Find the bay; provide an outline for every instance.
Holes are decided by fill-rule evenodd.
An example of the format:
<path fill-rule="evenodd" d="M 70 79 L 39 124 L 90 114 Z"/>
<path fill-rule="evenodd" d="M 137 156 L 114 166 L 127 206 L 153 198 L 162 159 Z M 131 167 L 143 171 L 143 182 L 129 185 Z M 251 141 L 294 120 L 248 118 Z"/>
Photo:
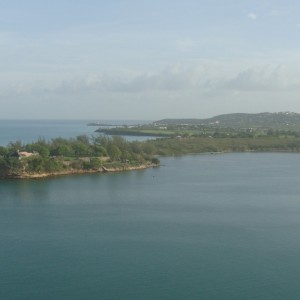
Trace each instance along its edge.
<path fill-rule="evenodd" d="M 38 180 L 0 180 L 0 299 L 206 299 L 300 299 L 299 277 L 300 273 L 300 217 L 300 193 L 299 154 L 251 153 L 218 155 L 194 155 L 172 158 L 163 158 L 161 168 L 121 173 L 61 177 Z"/>

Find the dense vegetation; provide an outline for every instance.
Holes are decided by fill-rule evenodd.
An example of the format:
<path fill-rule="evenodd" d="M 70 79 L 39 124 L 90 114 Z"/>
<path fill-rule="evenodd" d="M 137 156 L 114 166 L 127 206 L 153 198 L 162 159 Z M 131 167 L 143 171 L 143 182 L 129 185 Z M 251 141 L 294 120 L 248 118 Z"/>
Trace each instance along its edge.
<path fill-rule="evenodd" d="M 129 142 L 121 137 L 116 136 L 112 138 L 104 137 L 96 137 L 90 140 L 87 136 L 83 135 L 73 139 L 56 138 L 50 141 L 46 141 L 42 138 L 36 142 L 24 145 L 19 141 L 10 143 L 7 147 L 0 146 L 0 177 L 21 177 L 25 174 L 48 173 L 57 173 L 70 170 L 76 171 L 77 170 L 98 170 L 102 168 L 119 168 L 129 166 L 134 167 L 143 164 L 159 164 L 158 159 L 150 156 L 146 145 L 136 142 Z"/>
<path fill-rule="evenodd" d="M 270 136 L 279 137 L 300 137 L 300 130 L 294 130 L 287 128 L 284 130 L 275 129 L 271 128 L 235 128 L 214 126 L 194 125 L 189 125 L 183 124 L 160 126 L 150 124 L 148 125 L 142 125 L 129 128 L 125 127 L 114 128 L 106 129 L 98 129 L 97 131 L 113 136 L 116 135 L 145 136 L 168 137 L 210 137 L 221 138 L 219 137 L 228 138 L 241 138 L 266 137 Z"/>
<path fill-rule="evenodd" d="M 17 177 L 28 177 L 32 174 L 59 174 L 71 172 L 77 173 L 84 172 L 94 172 L 110 170 L 122 170 L 160 164 L 157 156 L 180 155 L 194 153 L 241 152 L 251 151 L 260 152 L 300 152 L 300 118 L 298 130 L 297 121 L 300 115 L 292 113 L 283 113 L 273 114 L 265 113 L 256 115 L 246 114 L 233 114 L 214 117 L 220 119 L 211 124 L 198 124 L 191 122 L 185 125 L 179 122 L 170 124 L 156 123 L 133 126 L 126 126 L 110 128 L 103 128 L 99 130 L 112 135 L 112 138 L 104 136 L 90 138 L 84 135 L 71 139 L 58 138 L 48 141 L 41 139 L 36 142 L 24 145 L 18 141 L 10 144 L 6 147 L 0 147 L 0 178 Z M 129 142 L 116 134 L 125 135 L 150 135 L 163 137 L 153 140 Z M 224 120 L 231 120 L 232 124 L 244 125 L 248 122 L 256 121 L 257 126 L 244 128 L 236 126 L 230 127 L 222 126 Z M 260 127 L 269 123 L 270 127 Z M 286 121 L 292 122 L 293 128 Z"/>
<path fill-rule="evenodd" d="M 258 152 L 300 152 L 300 138 L 292 137 L 285 137 L 268 136 L 264 137 L 260 137 L 228 138 L 220 137 L 216 138 L 210 137 L 163 138 L 154 140 L 150 140 L 144 143 L 143 147 L 148 150 L 148 154 L 155 154 L 163 156 L 180 155 L 194 153 L 205 153 L 228 152 L 245 152 L 249 151 Z"/>

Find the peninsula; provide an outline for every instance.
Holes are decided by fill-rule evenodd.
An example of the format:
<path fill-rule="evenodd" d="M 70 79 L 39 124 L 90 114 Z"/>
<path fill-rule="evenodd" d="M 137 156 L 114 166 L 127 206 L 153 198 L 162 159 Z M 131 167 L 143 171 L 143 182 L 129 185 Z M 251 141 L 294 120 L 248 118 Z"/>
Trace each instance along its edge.
<path fill-rule="evenodd" d="M 24 145 L 20 141 L 12 142 L 6 147 L 0 146 L 0 178 L 4 179 L 11 178 L 19 179 L 28 178 L 39 178 L 53 176 L 72 174 L 96 173 L 107 172 L 114 172 L 143 169 L 151 167 L 159 166 L 159 161 L 156 157 L 146 154 L 138 143 L 132 142 L 128 142 L 121 137 L 115 137 L 111 138 L 105 137 L 97 137 L 90 140 L 87 136 L 82 135 L 72 139 L 56 138 L 50 142 L 40 139 L 36 142 Z"/>

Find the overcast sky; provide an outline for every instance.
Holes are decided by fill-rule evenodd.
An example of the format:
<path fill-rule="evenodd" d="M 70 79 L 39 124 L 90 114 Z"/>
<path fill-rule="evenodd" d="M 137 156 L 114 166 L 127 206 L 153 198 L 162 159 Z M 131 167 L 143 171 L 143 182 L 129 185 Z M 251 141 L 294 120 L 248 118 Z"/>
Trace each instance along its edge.
<path fill-rule="evenodd" d="M 295 0 L 114 0 L 16 0 L 0 1 L 0 118 L 96 119 L 142 119 L 153 120 L 169 117 L 182 117 L 204 118 L 220 114 L 235 112 L 265 112 L 292 111 L 300 113 L 300 2 Z"/>

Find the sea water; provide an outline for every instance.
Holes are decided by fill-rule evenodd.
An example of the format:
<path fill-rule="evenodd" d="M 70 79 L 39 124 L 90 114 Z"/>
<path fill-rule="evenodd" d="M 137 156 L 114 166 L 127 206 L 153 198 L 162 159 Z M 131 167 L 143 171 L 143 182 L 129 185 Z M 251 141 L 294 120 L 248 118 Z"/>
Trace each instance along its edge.
<path fill-rule="evenodd" d="M 163 158 L 161 167 L 147 170 L 110 174 L 80 175 L 34 180 L 0 180 L 0 299 L 138 299 L 300 299 L 300 172 L 300 154 L 247 154 L 193 155 L 174 158 Z"/>
<path fill-rule="evenodd" d="M 75 138 L 80 135 L 86 135 L 90 137 L 95 137 L 101 135 L 101 134 L 94 131 L 100 127 L 94 126 L 88 126 L 88 123 L 94 122 L 90 120 L 0 120 L 0 146 L 6 146 L 11 142 L 21 141 L 23 144 L 35 142 L 39 139 L 44 139 L 49 142 L 52 139 L 60 137 L 69 139 L 70 138 Z M 133 125 L 146 123 L 150 123 L 150 121 L 136 120 L 105 120 L 100 123 L 123 125 Z M 135 140 L 144 140 L 150 138 L 141 136 L 140 137 L 126 136 L 125 138 L 130 141 Z"/>

